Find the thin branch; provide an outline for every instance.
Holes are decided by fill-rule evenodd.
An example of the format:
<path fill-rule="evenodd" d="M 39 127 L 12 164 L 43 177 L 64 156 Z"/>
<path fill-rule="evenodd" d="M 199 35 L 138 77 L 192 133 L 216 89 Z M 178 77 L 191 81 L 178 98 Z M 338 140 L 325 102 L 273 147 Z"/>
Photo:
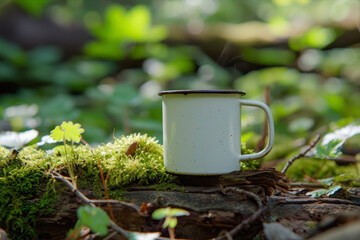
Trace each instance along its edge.
<path fill-rule="evenodd" d="M 246 197 L 251 198 L 255 200 L 257 204 L 259 209 L 262 208 L 263 204 L 261 198 L 257 195 L 255 193 L 234 187 L 227 187 L 221 191 L 226 194 L 228 194 L 230 192 L 234 192 L 241 195 L 246 195 Z"/>
<path fill-rule="evenodd" d="M 86 203 L 111 203 L 123 205 L 123 206 L 131 208 L 137 211 L 140 211 L 139 207 L 138 207 L 135 205 L 121 201 L 115 200 L 93 200 L 88 198 L 84 195 L 77 189 L 72 185 L 72 183 L 67 180 L 60 174 L 54 171 L 50 171 L 51 175 L 56 179 L 61 181 L 67 185 L 73 193 Z"/>
<path fill-rule="evenodd" d="M 86 203 L 90 204 L 92 206 L 96 207 L 94 203 L 104 202 L 108 203 L 110 201 L 113 203 L 119 203 L 123 205 L 131 207 L 135 209 L 136 209 L 133 205 L 126 203 L 118 201 L 112 200 L 104 200 L 106 201 L 98 200 L 91 200 L 89 199 L 78 190 L 67 180 L 58 173 L 54 171 L 50 171 L 51 175 L 56 179 L 60 180 L 68 186 L 71 190 L 73 192 L 82 200 Z M 125 230 L 118 226 L 114 221 L 110 220 L 110 224 L 114 230 L 118 231 L 121 235 L 127 239 L 129 234 L 128 231 Z"/>
<path fill-rule="evenodd" d="M 72 185 L 72 183 L 65 179 L 65 177 L 58 173 L 54 171 L 50 171 L 51 176 L 56 179 L 62 181 L 65 185 L 69 187 L 72 192 L 76 194 L 80 199 L 86 203 L 90 204 L 92 206 L 97 207 L 93 204 L 96 203 L 113 203 L 120 204 L 124 206 L 129 207 L 139 212 L 141 210 L 135 205 L 124 202 L 116 200 L 92 200 L 88 198 Z M 116 224 L 114 221 L 110 220 L 110 224 L 113 229 L 119 233 L 127 240 L 131 232 L 133 231 L 129 231 L 125 230 Z M 170 238 L 159 237 L 155 239 L 158 240 L 167 240 Z"/>
<path fill-rule="evenodd" d="M 322 188 L 325 186 L 322 184 L 317 183 L 299 182 L 293 182 L 289 184 L 291 185 L 289 186 L 293 187 L 297 187 L 312 188 Z"/>
<path fill-rule="evenodd" d="M 253 222 L 259 217 L 262 215 L 265 210 L 267 210 L 268 207 L 266 206 L 264 206 L 259 209 L 255 213 L 245 220 L 240 223 L 229 232 L 230 237 L 231 236 L 235 236 L 234 235 L 245 227 L 252 223 Z M 222 240 L 227 238 L 227 234 L 223 235 L 212 240 Z"/>
<path fill-rule="evenodd" d="M 282 173 L 284 173 L 285 174 L 288 169 L 294 162 L 296 160 L 300 158 L 305 157 L 306 154 L 313 148 L 314 148 L 320 139 L 321 137 L 320 133 L 319 135 L 317 135 L 316 139 L 302 152 L 296 156 L 294 157 L 289 161 L 288 161 L 286 165 L 282 171 Z"/>
<path fill-rule="evenodd" d="M 348 200 L 335 198 L 294 198 L 288 199 L 290 198 L 275 196 L 270 197 L 273 199 L 281 200 L 276 204 L 308 204 L 319 203 L 338 204 L 342 204 L 351 205 L 360 206 L 360 203 L 354 202 Z"/>
<path fill-rule="evenodd" d="M 268 208 L 267 206 L 263 206 L 263 204 L 259 196 L 251 192 L 233 187 L 228 187 L 223 190 L 224 194 L 231 192 L 236 192 L 236 193 L 245 195 L 255 200 L 257 204 L 259 209 L 252 215 L 248 218 L 241 222 L 230 231 L 229 233 L 213 239 L 214 240 L 219 240 L 228 239 L 229 234 L 232 237 L 246 226 L 253 222 L 254 221 L 259 217 L 261 216 L 264 211 Z"/>

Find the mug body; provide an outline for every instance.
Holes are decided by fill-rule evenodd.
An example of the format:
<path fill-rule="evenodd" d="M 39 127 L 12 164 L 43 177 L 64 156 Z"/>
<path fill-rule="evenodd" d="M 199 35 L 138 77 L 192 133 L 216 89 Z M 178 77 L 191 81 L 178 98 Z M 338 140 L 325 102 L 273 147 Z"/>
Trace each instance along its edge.
<path fill-rule="evenodd" d="M 216 175 L 228 173 L 233 171 L 240 170 L 239 158 L 241 141 L 240 117 L 240 112 L 239 99 L 243 92 L 235 91 L 212 91 L 167 91 L 159 93 L 163 98 L 163 128 L 164 150 L 164 162 L 166 170 L 171 173 L 191 175 Z"/>

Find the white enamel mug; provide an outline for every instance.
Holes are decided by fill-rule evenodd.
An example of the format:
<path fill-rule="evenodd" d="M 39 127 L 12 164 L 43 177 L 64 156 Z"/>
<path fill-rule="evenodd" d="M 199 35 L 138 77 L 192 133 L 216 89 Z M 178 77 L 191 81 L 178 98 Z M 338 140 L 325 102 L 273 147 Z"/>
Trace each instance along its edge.
<path fill-rule="evenodd" d="M 240 165 L 239 161 L 245 161 L 260 158 L 264 156 L 271 150 L 274 140 L 274 124 L 271 112 L 267 105 L 258 101 L 239 99 L 246 92 L 227 90 L 179 90 L 177 91 L 163 91 L 158 94 L 162 97 L 164 156 L 164 164 L 167 171 L 171 173 L 186 175 L 218 175 L 240 170 Z M 257 153 L 241 155 L 241 106 L 247 106 L 258 107 L 265 111 L 268 125 L 268 144 L 263 150 Z"/>

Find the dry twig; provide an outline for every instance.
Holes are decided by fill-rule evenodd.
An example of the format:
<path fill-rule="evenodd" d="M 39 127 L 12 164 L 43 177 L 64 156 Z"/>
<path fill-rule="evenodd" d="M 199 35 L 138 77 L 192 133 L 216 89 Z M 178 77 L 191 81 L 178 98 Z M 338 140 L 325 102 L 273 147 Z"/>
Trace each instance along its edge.
<path fill-rule="evenodd" d="M 51 175 L 56 179 L 61 181 L 70 188 L 72 192 L 76 194 L 81 200 L 95 207 L 95 203 L 114 203 L 121 204 L 121 205 L 135 209 L 136 211 L 140 210 L 135 206 L 131 204 L 125 202 L 114 200 L 92 200 L 88 198 L 72 185 L 72 183 L 67 180 L 60 174 L 54 171 L 50 171 Z M 127 238 L 128 234 L 128 232 L 120 227 L 113 221 L 110 220 L 110 223 L 111 227 L 121 234 L 123 237 Z"/>
<path fill-rule="evenodd" d="M 272 196 L 273 199 L 277 199 L 279 200 L 279 204 L 309 204 L 318 203 L 337 204 L 342 204 L 351 205 L 360 206 L 360 203 L 347 200 L 343 199 L 333 198 L 294 198 L 290 199 L 286 197 Z"/>
<path fill-rule="evenodd" d="M 264 211 L 267 210 L 268 207 L 267 206 L 263 206 L 256 212 L 248 218 L 243 221 L 240 223 L 229 232 L 229 234 L 231 237 L 235 235 L 235 234 L 241 230 L 246 226 L 250 224 L 263 214 Z M 225 234 L 221 236 L 214 239 L 212 240 L 222 240 L 227 238 L 227 235 Z"/>
<path fill-rule="evenodd" d="M 70 188 L 71 191 L 77 195 L 80 199 L 86 203 L 90 204 L 92 206 L 96 207 L 95 203 L 113 203 L 120 204 L 124 206 L 129 207 L 137 211 L 141 210 L 135 205 L 121 201 L 115 200 L 93 200 L 88 198 L 84 195 L 77 189 L 73 186 L 71 182 L 70 182 L 64 177 L 60 174 L 54 171 L 50 171 L 51 176 L 56 179 L 61 181 Z M 110 220 L 110 224 L 113 229 L 119 233 L 126 239 L 128 239 L 129 235 L 133 232 L 125 230 L 116 224 L 114 221 Z M 158 240 L 167 240 L 168 238 L 159 237 L 155 239 Z"/>
<path fill-rule="evenodd" d="M 319 135 L 321 134 L 317 135 L 316 139 L 302 152 L 296 156 L 294 157 L 289 161 L 288 161 L 286 165 L 282 171 L 282 173 L 284 173 L 285 174 L 288 169 L 294 162 L 296 160 L 300 158 L 305 157 L 306 154 L 313 148 L 314 148 L 320 139 L 321 135 Z"/>
<path fill-rule="evenodd" d="M 233 187 L 228 187 L 223 190 L 224 193 L 235 192 L 239 194 L 246 195 L 246 196 L 255 200 L 259 208 L 255 213 L 248 218 L 241 222 L 236 226 L 229 232 L 228 233 L 213 239 L 214 240 L 218 240 L 229 239 L 228 236 L 232 237 L 246 226 L 253 222 L 254 221 L 259 217 L 263 214 L 262 213 L 269 207 L 263 205 L 263 204 L 260 198 L 255 194 L 251 192 Z"/>

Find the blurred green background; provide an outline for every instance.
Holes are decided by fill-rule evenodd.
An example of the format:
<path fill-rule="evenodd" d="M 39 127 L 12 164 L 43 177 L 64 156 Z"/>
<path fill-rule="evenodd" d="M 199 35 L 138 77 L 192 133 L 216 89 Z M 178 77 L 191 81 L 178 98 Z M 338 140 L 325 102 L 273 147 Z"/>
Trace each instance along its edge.
<path fill-rule="evenodd" d="M 280 159 L 304 144 L 316 134 L 356 121 L 360 118 L 360 2 L 356 0 L 157 0 L 150 1 L 69 0 L 1 0 L 0 5 L 0 126 L 1 130 L 23 131 L 29 129 L 39 129 L 40 136 L 47 135 L 57 125 L 69 120 L 80 123 L 85 130 L 84 137 L 90 143 L 97 144 L 110 141 L 113 135 L 117 136 L 134 132 L 146 133 L 162 141 L 161 100 L 157 95 L 158 91 L 172 89 L 233 89 L 246 91 L 246 98 L 262 101 L 269 104 L 274 116 L 276 133 L 275 146 L 268 159 Z M 244 108 L 243 129 L 243 140 L 248 143 L 248 147 L 255 148 L 261 136 L 264 118 L 261 111 Z"/>

